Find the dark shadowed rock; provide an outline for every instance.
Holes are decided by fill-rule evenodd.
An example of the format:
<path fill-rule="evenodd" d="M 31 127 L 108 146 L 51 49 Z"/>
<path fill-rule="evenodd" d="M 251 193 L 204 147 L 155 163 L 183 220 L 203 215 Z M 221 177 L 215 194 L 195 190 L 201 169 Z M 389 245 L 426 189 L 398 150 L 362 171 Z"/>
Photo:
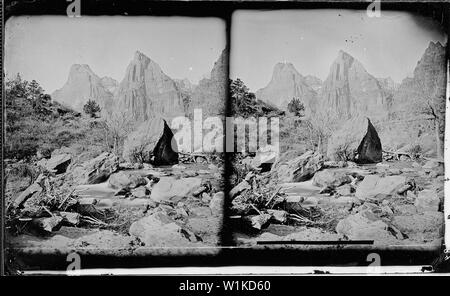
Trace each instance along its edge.
<path fill-rule="evenodd" d="M 366 134 L 359 145 L 357 150 L 358 154 L 358 163 L 376 163 L 382 161 L 382 147 L 380 139 L 377 132 L 369 119 L 368 120 L 368 126 Z"/>
<path fill-rule="evenodd" d="M 142 163 L 148 163 L 152 162 L 157 165 L 168 165 L 178 163 L 178 156 L 176 143 L 171 130 L 164 119 L 160 117 L 154 117 L 140 124 L 139 127 L 128 136 L 124 143 L 124 147 L 123 156 L 126 161 L 133 163 L 139 162 Z"/>
<path fill-rule="evenodd" d="M 295 158 L 294 159 L 282 157 L 272 168 L 272 172 L 277 175 L 279 182 L 300 182 L 308 180 L 312 178 L 316 172 L 320 170 L 323 166 L 324 158 L 322 154 L 314 154 L 311 150 L 302 155 Z"/>
<path fill-rule="evenodd" d="M 178 163 L 178 153 L 171 148 L 177 150 L 175 141 L 174 140 L 174 136 L 172 131 L 167 124 L 164 119 L 164 131 L 162 136 L 159 140 L 153 152 L 154 156 L 155 156 L 154 160 L 154 164 L 158 165 L 162 165 Z"/>
<path fill-rule="evenodd" d="M 47 160 L 46 159 L 42 159 L 42 160 L 38 162 L 38 164 L 44 167 L 48 170 L 56 173 L 57 174 L 64 173 L 67 169 L 72 160 L 72 156 L 70 154 L 64 153 L 62 154 L 52 154 L 51 158 Z"/>
<path fill-rule="evenodd" d="M 113 153 L 105 152 L 95 158 L 84 163 L 78 166 L 74 167 L 72 174 L 75 180 L 80 184 L 97 184 L 106 181 L 112 173 L 118 170 L 119 164 L 119 158 L 115 155 Z"/>

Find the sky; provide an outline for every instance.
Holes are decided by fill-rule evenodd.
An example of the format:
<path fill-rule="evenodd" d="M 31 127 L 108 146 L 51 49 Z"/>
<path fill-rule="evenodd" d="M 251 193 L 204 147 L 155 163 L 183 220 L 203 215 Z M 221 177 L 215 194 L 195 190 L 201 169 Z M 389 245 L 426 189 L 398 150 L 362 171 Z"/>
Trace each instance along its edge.
<path fill-rule="evenodd" d="M 156 62 L 169 77 L 176 79 L 188 78 L 193 84 L 209 73 L 226 45 L 225 24 L 222 20 L 213 18 L 163 17 L 138 17 L 112 16 L 71 18 L 60 16 L 24 16 L 8 19 L 5 30 L 5 70 L 7 77 L 12 77 L 19 73 L 26 80 L 34 79 L 40 83 L 46 92 L 50 93 L 62 87 L 67 79 L 70 67 L 74 64 L 87 64 L 99 77 L 108 76 L 120 82 L 124 77 L 127 66 L 132 59 L 137 49 Z"/>
<path fill-rule="evenodd" d="M 274 65 L 279 62 L 291 62 L 302 75 L 313 75 L 325 81 L 331 65 L 336 58 L 339 50 L 344 50 L 360 61 L 369 73 L 380 78 L 390 76 L 395 82 L 401 82 L 404 78 L 411 76 L 416 65 L 431 41 L 440 41 L 443 45 L 448 38 L 435 23 L 429 19 L 398 11 L 381 11 L 381 17 L 368 17 L 365 10 L 360 11 L 344 10 L 281 10 L 277 11 L 236 11 L 232 17 L 230 75 L 232 79 L 241 78 L 252 92 L 266 86 L 270 81 Z"/>

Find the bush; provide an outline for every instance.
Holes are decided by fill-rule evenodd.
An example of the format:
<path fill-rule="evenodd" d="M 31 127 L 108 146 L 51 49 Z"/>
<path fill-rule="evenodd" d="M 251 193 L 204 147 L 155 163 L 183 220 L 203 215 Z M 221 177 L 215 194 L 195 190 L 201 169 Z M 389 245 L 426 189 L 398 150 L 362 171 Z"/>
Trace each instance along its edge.
<path fill-rule="evenodd" d="M 96 114 L 101 111 L 101 109 L 99 105 L 93 100 L 89 99 L 87 102 L 83 107 L 83 111 L 88 115 L 93 118 L 94 118 L 98 115 Z"/>
<path fill-rule="evenodd" d="M 305 108 L 302 102 L 297 98 L 293 98 L 289 103 L 287 107 L 289 112 L 290 112 L 300 117 L 305 115 L 303 113 L 305 110 Z"/>

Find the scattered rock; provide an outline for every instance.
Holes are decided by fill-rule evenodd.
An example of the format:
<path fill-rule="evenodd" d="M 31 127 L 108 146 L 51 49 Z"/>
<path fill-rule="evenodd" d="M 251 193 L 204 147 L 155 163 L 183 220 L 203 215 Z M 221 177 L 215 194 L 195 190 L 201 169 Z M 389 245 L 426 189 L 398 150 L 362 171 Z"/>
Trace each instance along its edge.
<path fill-rule="evenodd" d="M 206 186 L 202 185 L 200 186 L 195 190 L 193 191 L 192 195 L 196 197 L 199 196 L 208 189 Z"/>
<path fill-rule="evenodd" d="M 203 191 L 201 198 L 202 196 L 202 202 L 207 203 L 209 203 L 211 201 L 211 197 L 208 193 L 204 192 Z"/>
<path fill-rule="evenodd" d="M 265 226 L 266 226 L 272 217 L 272 215 L 270 214 L 259 214 L 261 215 L 257 215 L 247 216 L 244 218 L 244 220 L 249 222 L 254 229 L 260 230 Z"/>
<path fill-rule="evenodd" d="M 133 223 L 130 227 L 129 231 L 130 235 L 138 238 L 148 247 L 166 247 L 168 246 L 173 247 L 188 246 L 199 241 L 197 237 L 190 231 L 181 227 L 177 224 L 168 216 L 162 212 L 159 212 L 143 218 Z"/>
<path fill-rule="evenodd" d="M 347 175 L 347 171 L 335 169 L 335 170 L 331 169 L 327 169 L 315 173 L 314 177 L 313 178 L 313 186 L 324 187 L 326 186 L 337 187 L 347 183 L 349 183 L 353 180 Z"/>
<path fill-rule="evenodd" d="M 44 180 L 46 177 L 42 174 L 37 177 L 37 178 L 33 184 L 32 184 L 16 198 L 15 199 L 13 203 L 13 207 L 19 207 L 23 205 L 28 199 L 41 193 L 43 189 L 43 188 L 41 184 Z"/>
<path fill-rule="evenodd" d="M 142 185 L 146 185 L 148 183 L 147 182 L 144 177 L 140 175 L 141 174 L 135 172 L 119 171 L 119 172 L 112 174 L 109 178 L 108 182 L 111 187 L 120 190 L 124 190 L 126 191 L 137 187 Z"/>
<path fill-rule="evenodd" d="M 350 184 L 346 184 L 341 186 L 340 186 L 336 188 L 336 194 L 340 195 L 341 196 L 347 196 L 352 194 L 353 189 L 351 185 Z"/>
<path fill-rule="evenodd" d="M 272 168 L 272 172 L 276 173 L 277 176 L 280 183 L 291 182 L 300 182 L 308 180 L 312 178 L 316 172 L 320 170 L 323 166 L 324 159 L 323 155 L 319 154 L 314 154 L 311 150 L 302 155 L 297 157 L 293 159 L 281 160 L 275 164 Z"/>
<path fill-rule="evenodd" d="M 394 205 L 392 206 L 393 210 L 396 215 L 412 215 L 417 214 L 417 209 L 414 205 L 410 204 L 401 204 L 397 205 Z"/>
<path fill-rule="evenodd" d="M 193 194 L 191 193 L 200 186 L 202 182 L 202 178 L 191 177 L 193 178 L 185 178 L 177 179 L 174 177 L 161 177 L 158 183 L 156 183 L 152 189 L 151 195 L 151 199 L 155 201 L 168 201 L 176 203 Z"/>
<path fill-rule="evenodd" d="M 69 154 L 52 154 L 51 158 L 47 160 L 43 159 L 39 162 L 40 165 L 44 167 L 48 170 L 57 174 L 65 173 L 72 160 L 72 156 Z"/>
<path fill-rule="evenodd" d="M 396 193 L 397 189 L 402 186 L 406 184 L 406 178 L 402 176 L 394 176 L 380 177 L 376 175 L 366 175 L 364 180 L 359 183 L 356 189 L 355 196 L 360 199 L 363 200 L 375 198 L 380 200 L 389 196 Z"/>
<path fill-rule="evenodd" d="M 54 215 L 56 216 L 41 218 L 37 218 L 32 220 L 32 227 L 34 228 L 41 233 L 50 234 L 51 232 L 60 228 L 63 221 L 63 217 Z"/>
<path fill-rule="evenodd" d="M 73 168 L 72 173 L 74 178 L 78 184 L 97 184 L 106 181 L 111 174 L 117 171 L 119 164 L 119 160 L 117 156 L 112 153 L 106 152 L 93 159 Z"/>
<path fill-rule="evenodd" d="M 324 168 L 343 168 L 347 166 L 347 163 L 348 162 L 340 160 L 342 161 L 325 161 L 323 165 Z"/>
<path fill-rule="evenodd" d="M 358 214 L 351 215 L 344 219 L 339 222 L 336 227 L 336 232 L 347 237 L 352 240 L 374 240 L 374 243 L 378 245 L 383 244 L 389 244 L 394 242 L 398 239 L 389 232 L 389 226 L 381 220 L 372 220 L 368 218 L 361 213 L 356 213 Z"/>
<path fill-rule="evenodd" d="M 394 217 L 392 222 L 394 226 L 404 233 L 411 239 L 422 241 L 430 240 L 435 239 L 440 237 L 443 229 L 444 223 L 444 217 L 443 213 L 439 212 L 424 212 L 426 213 L 420 214 L 397 216 Z"/>
<path fill-rule="evenodd" d="M 439 198 L 434 190 L 424 190 L 419 192 L 415 202 L 415 205 L 418 211 L 423 213 L 424 212 L 430 211 L 434 212 L 439 210 L 440 199 Z"/>
<path fill-rule="evenodd" d="M 266 212 L 272 216 L 272 220 L 278 223 L 284 224 L 287 220 L 288 213 L 286 211 L 278 210 L 274 210 L 268 209 L 270 210 L 266 210 L 268 211 Z"/>
<path fill-rule="evenodd" d="M 142 187 L 138 187 L 131 190 L 131 193 L 134 198 L 145 198 L 147 195 L 147 191 L 146 187 L 140 186 Z"/>
<path fill-rule="evenodd" d="M 439 167 L 439 162 L 431 160 L 429 161 L 428 161 L 421 167 L 425 170 L 429 170 Z"/>
<path fill-rule="evenodd" d="M 238 195 L 247 190 L 251 189 L 251 187 L 249 183 L 247 181 L 243 180 L 242 182 L 237 185 L 231 190 L 230 189 L 229 195 L 231 199 L 235 198 Z"/>
<path fill-rule="evenodd" d="M 401 171 L 402 170 L 393 168 L 388 170 L 388 175 L 400 175 L 401 173 Z"/>
<path fill-rule="evenodd" d="M 140 163 L 132 163 L 126 162 L 124 163 L 120 163 L 119 165 L 119 169 L 122 170 L 135 170 L 142 169 L 144 168 L 144 164 Z"/>
<path fill-rule="evenodd" d="M 256 154 L 251 163 L 251 167 L 252 166 L 256 168 L 262 168 L 262 172 L 267 171 L 271 169 L 272 164 L 276 162 L 278 158 L 278 150 L 272 145 L 266 145 L 266 146 L 259 148 Z"/>
<path fill-rule="evenodd" d="M 75 226 L 79 224 L 81 215 L 79 213 L 71 212 L 59 212 L 59 215 L 63 218 L 62 223 L 69 226 Z"/>

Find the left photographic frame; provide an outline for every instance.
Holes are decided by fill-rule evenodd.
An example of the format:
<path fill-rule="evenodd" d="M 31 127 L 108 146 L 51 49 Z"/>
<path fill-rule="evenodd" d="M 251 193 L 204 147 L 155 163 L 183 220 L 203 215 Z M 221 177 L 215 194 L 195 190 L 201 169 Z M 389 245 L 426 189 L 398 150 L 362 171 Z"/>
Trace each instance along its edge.
<path fill-rule="evenodd" d="M 156 265 L 162 257 L 185 256 L 216 257 L 221 246 L 224 193 L 224 157 L 222 151 L 222 128 L 216 125 L 225 114 L 228 77 L 226 21 L 218 17 L 164 16 L 120 16 L 33 15 L 8 17 L 5 26 L 5 136 L 4 155 L 6 184 L 4 188 L 6 271 L 12 273 L 29 269 L 76 269 L 83 266 L 112 267 L 122 258 L 124 266 L 133 266 L 133 260 L 123 259 L 132 256 L 138 260 L 146 258 Z M 83 260 L 87 255 L 96 258 Z"/>

